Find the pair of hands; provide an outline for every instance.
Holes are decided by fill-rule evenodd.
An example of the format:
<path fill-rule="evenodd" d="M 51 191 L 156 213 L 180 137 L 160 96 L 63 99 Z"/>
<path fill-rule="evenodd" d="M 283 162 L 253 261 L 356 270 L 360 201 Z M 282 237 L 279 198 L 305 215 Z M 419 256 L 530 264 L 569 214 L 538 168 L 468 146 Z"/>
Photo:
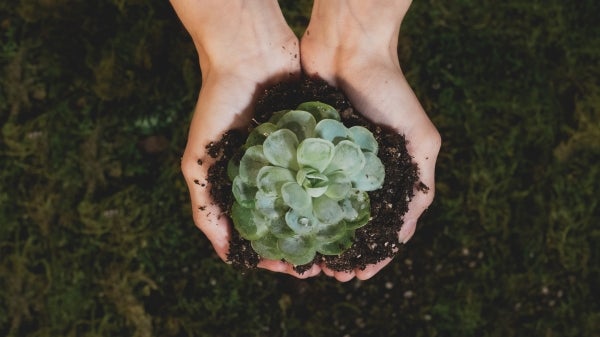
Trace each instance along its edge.
<path fill-rule="evenodd" d="M 400 25 L 410 4 L 408 0 L 375 0 L 366 2 L 361 0 L 315 0 L 311 20 L 300 42 L 286 23 L 276 0 L 247 1 L 241 0 L 171 0 L 174 9 L 191 36 L 198 52 L 203 82 L 189 132 L 188 142 L 182 160 L 182 169 L 190 192 L 195 224 L 209 239 L 218 255 L 226 262 L 229 245 L 231 227 L 228 217 L 218 216 L 223 212 L 211 201 L 210 187 L 206 180 L 209 168 L 214 161 L 206 152 L 206 144 L 218 140 L 228 130 L 246 125 L 252 118 L 251 108 L 262 89 L 280 81 L 300 76 L 302 70 L 309 75 L 315 75 L 344 91 L 354 106 L 373 122 L 390 126 L 407 137 L 409 151 L 420 168 L 420 180 L 430 188 L 428 192 L 416 191 L 399 234 L 400 241 L 405 242 L 413 235 L 418 217 L 432 202 L 434 195 L 434 175 L 435 163 L 441 142 L 439 134 L 425 113 L 401 71 L 396 51 Z M 346 272 L 336 272 L 324 266 L 315 265 L 303 274 L 296 273 L 290 264 L 281 261 L 261 260 L 259 267 L 303 278 L 312 277 L 322 272 L 341 281 L 370 278 L 389 263 L 388 259 L 363 269 Z M 203 164 L 197 165 L 200 158 Z"/>

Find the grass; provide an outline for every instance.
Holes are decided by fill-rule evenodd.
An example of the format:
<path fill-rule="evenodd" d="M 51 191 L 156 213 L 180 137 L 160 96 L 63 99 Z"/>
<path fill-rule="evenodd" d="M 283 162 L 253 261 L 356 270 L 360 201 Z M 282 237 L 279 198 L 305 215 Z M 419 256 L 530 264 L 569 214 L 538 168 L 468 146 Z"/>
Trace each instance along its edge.
<path fill-rule="evenodd" d="M 0 336 L 545 336 L 600 336 L 599 200 L 600 176 L 600 29 L 597 23 L 598 1 L 423 1 L 414 3 L 404 24 L 399 53 L 407 77 L 445 140 L 438 160 L 436 200 L 398 259 L 372 279 L 341 284 L 324 277 L 304 281 L 262 271 L 242 273 L 221 262 L 201 233 L 193 226 L 186 188 L 178 166 L 200 81 L 194 48 L 166 1 L 9 0 L 0 5 Z M 285 13 L 298 35 L 308 20 L 311 1 L 280 1 Z"/>

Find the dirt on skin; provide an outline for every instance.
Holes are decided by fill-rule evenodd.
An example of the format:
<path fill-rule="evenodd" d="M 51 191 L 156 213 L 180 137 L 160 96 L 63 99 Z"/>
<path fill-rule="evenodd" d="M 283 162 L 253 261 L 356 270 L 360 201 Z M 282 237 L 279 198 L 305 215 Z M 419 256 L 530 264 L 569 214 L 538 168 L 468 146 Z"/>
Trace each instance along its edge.
<path fill-rule="evenodd" d="M 397 234 L 401 228 L 403 215 L 408 211 L 408 202 L 412 199 L 415 190 L 425 191 L 429 190 L 418 178 L 418 168 L 408 153 L 404 136 L 388 128 L 371 123 L 354 110 L 349 101 L 342 92 L 319 79 L 304 78 L 296 82 L 280 83 L 265 91 L 255 107 L 254 122 L 259 124 L 268 120 L 273 112 L 285 109 L 293 109 L 301 103 L 307 101 L 321 101 L 334 107 L 339 111 L 343 123 L 348 127 L 357 125 L 364 126 L 372 132 L 379 144 L 379 151 L 378 155 L 385 167 L 385 178 L 383 186 L 379 189 L 369 193 L 371 206 L 371 220 L 364 226 L 356 230 L 354 243 L 348 250 L 338 256 L 328 256 L 317 254 L 312 263 L 294 267 L 297 272 L 307 271 L 314 263 L 323 264 L 335 271 L 349 271 L 357 268 L 363 269 L 369 264 L 373 264 L 395 255 L 399 252 L 401 246 Z M 226 133 L 220 141 L 212 143 L 207 146 L 210 155 L 218 160 L 209 170 L 208 181 L 211 185 L 211 194 L 214 200 L 227 215 L 230 211 L 234 200 L 231 190 L 231 183 L 227 176 L 227 163 L 231 159 L 239 160 L 242 154 L 239 149 L 244 143 L 249 130 L 256 125 L 252 125 L 246 130 L 232 130 Z M 255 268 L 261 258 L 253 250 L 249 241 L 242 238 L 233 229 L 228 259 L 235 266 L 245 268 Z"/>

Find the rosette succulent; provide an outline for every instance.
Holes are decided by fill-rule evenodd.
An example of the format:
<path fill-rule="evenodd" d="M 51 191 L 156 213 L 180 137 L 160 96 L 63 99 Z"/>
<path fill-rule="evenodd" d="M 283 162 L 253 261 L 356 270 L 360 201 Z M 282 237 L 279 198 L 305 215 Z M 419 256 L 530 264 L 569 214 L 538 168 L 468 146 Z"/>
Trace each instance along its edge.
<path fill-rule="evenodd" d="M 378 145 L 372 133 L 362 126 L 346 127 L 340 120 L 339 114 L 332 106 L 319 102 L 301 103 L 295 110 L 287 110 L 274 113 L 270 120 L 257 126 L 251 131 L 243 148 L 244 152 L 239 162 L 230 161 L 228 171 L 235 200 L 232 207 L 231 216 L 234 226 L 241 236 L 250 241 L 253 248 L 261 257 L 269 259 L 283 259 L 295 266 L 312 262 L 317 252 L 326 255 L 339 255 L 353 244 L 355 230 L 368 222 L 370 217 L 370 204 L 367 192 L 381 188 L 385 174 L 383 164 L 377 156 Z"/>

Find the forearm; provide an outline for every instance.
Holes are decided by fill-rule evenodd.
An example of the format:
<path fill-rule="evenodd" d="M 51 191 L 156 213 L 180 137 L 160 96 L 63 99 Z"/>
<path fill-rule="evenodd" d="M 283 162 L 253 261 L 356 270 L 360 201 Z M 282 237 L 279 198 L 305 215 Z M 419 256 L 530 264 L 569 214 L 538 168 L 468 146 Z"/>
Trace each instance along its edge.
<path fill-rule="evenodd" d="M 209 67 L 215 67 L 221 64 L 225 67 L 235 65 L 236 60 L 232 59 L 233 52 L 239 57 L 265 52 L 270 47 L 266 41 L 272 41 L 277 38 L 275 34 L 282 34 L 282 39 L 286 31 L 287 25 L 276 0 L 175 0 L 171 0 L 172 5 L 181 21 L 190 34 L 199 54 L 201 65 L 204 71 Z"/>
<path fill-rule="evenodd" d="M 411 3 L 411 0 L 315 0 L 307 35 L 318 34 L 318 38 L 329 46 L 337 46 L 337 48 L 361 48 L 366 45 L 376 49 L 395 48 L 401 23 Z"/>

